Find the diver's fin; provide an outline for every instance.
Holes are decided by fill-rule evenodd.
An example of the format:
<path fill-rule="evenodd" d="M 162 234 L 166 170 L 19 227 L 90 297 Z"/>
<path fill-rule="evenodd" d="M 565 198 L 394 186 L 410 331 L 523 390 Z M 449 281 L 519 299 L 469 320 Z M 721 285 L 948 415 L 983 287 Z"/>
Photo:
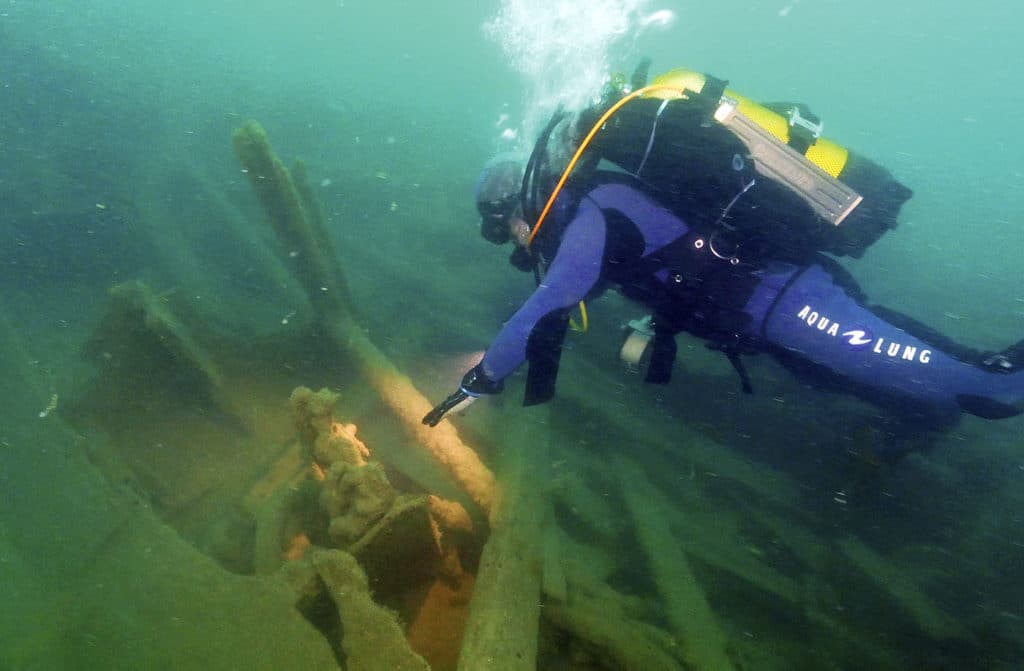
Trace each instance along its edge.
<path fill-rule="evenodd" d="M 988 419 L 1002 419 L 1015 416 L 1024 412 L 1024 401 L 1006 402 L 974 394 L 962 395 L 957 395 L 956 399 L 961 408 L 970 413 Z M 1016 374 L 1024 370 L 1024 339 L 999 352 L 987 355 L 980 361 L 980 367 L 996 374 Z"/>
<path fill-rule="evenodd" d="M 958 394 L 956 398 L 958 405 L 967 412 L 982 418 L 996 420 L 1009 418 L 1021 414 L 1022 409 L 1014 405 L 975 394 Z"/>

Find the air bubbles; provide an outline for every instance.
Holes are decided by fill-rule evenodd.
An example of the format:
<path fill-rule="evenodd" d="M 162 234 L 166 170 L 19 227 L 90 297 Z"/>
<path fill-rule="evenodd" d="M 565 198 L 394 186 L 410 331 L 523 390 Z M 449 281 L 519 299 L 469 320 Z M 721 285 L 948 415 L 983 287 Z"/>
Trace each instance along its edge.
<path fill-rule="evenodd" d="M 500 45 L 511 68 L 523 77 L 526 88 L 524 106 L 527 115 L 519 137 L 532 138 L 554 110 L 560 106 L 570 112 L 584 109 L 597 100 L 614 67 L 634 59 L 635 42 L 647 28 L 661 29 L 672 25 L 676 16 L 669 10 L 646 11 L 650 0 L 502 0 L 499 13 L 483 25 L 484 33 Z"/>
<path fill-rule="evenodd" d="M 644 28 L 650 27 L 660 29 L 666 29 L 670 27 L 674 24 L 676 18 L 675 13 L 670 10 L 663 9 L 641 17 L 639 22 L 640 26 Z"/>

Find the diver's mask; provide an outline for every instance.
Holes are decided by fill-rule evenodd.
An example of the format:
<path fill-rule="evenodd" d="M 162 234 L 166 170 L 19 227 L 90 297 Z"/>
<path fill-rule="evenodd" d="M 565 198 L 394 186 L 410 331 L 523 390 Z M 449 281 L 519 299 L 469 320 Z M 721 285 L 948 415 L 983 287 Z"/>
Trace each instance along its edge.
<path fill-rule="evenodd" d="M 512 196 L 503 200 L 477 203 L 481 216 L 480 234 L 488 241 L 497 245 L 502 245 L 513 240 L 513 218 L 523 216 L 518 204 L 518 197 Z M 518 232 L 516 238 L 516 243 L 509 259 L 510 263 L 520 271 L 531 271 L 536 268 L 538 260 L 521 241 Z M 529 229 L 525 222 L 518 222 L 523 226 Z"/>
<path fill-rule="evenodd" d="M 519 204 L 523 172 L 523 162 L 518 155 L 506 153 L 492 158 L 484 167 L 477 181 L 474 191 L 474 199 L 481 218 L 480 230 L 483 237 L 494 244 L 503 244 L 509 241 L 510 237 L 509 223 Z"/>
<path fill-rule="evenodd" d="M 510 195 L 501 199 L 481 202 L 476 203 L 481 216 L 480 231 L 483 238 L 494 244 L 501 245 L 507 243 L 510 239 L 510 218 L 515 214 L 518 204 L 518 195 Z"/>

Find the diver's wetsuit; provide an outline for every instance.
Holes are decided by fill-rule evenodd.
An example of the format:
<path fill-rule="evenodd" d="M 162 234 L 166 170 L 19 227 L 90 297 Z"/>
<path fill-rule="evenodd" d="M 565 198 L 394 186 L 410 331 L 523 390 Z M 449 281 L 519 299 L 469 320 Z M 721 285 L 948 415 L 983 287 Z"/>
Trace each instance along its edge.
<path fill-rule="evenodd" d="M 530 338 L 545 317 L 566 311 L 610 282 L 621 286 L 626 295 L 646 303 L 655 313 L 655 322 L 671 322 L 669 335 L 686 330 L 733 348 L 732 353 L 769 352 L 796 373 L 813 381 L 839 382 L 842 389 L 876 403 L 925 410 L 928 415 L 954 420 L 962 411 L 990 418 L 1008 417 L 1024 411 L 1024 371 L 1008 373 L 982 365 L 982 355 L 957 346 L 938 335 L 918 337 L 910 333 L 895 312 L 884 318 L 855 298 L 856 287 L 841 281 L 827 259 L 805 266 L 776 262 L 730 264 L 710 256 L 708 238 L 690 230 L 686 223 L 628 180 L 620 178 L 596 185 L 581 200 L 564 226 L 559 247 L 539 287 L 503 327 L 477 368 L 495 387 L 527 359 Z M 681 263 L 707 268 L 712 279 L 688 277 Z M 680 281 L 692 288 L 688 293 L 677 288 Z M 717 312 L 712 304 L 730 304 Z"/>

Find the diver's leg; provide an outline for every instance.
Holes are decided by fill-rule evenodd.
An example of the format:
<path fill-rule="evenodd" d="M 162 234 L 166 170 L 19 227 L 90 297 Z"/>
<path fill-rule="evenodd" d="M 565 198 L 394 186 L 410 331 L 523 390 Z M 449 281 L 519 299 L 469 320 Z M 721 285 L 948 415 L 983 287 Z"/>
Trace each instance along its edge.
<path fill-rule="evenodd" d="M 988 357 L 964 347 L 910 319 L 889 310 L 869 309 L 830 273 L 818 264 L 802 269 L 781 265 L 765 271 L 762 283 L 747 304 L 759 327 L 758 338 L 789 367 L 803 367 L 806 377 L 830 377 L 847 391 L 889 408 L 905 406 L 953 423 L 962 410 L 986 418 L 1006 418 L 1024 412 L 1024 371 L 1018 369 L 1024 344 L 1008 349 L 1003 354 Z"/>

